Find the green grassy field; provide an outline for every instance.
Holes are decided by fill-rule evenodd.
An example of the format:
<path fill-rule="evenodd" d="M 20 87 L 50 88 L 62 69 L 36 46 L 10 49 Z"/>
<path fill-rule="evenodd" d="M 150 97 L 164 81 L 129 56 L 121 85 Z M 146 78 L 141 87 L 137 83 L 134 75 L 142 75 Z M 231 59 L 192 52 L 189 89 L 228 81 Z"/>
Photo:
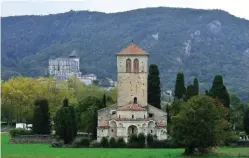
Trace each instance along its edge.
<path fill-rule="evenodd" d="M 9 139 L 8 135 L 4 134 L 1 138 L 1 154 L 2 158 L 189 158 L 191 157 L 181 156 L 182 152 L 183 154 L 183 149 L 104 149 L 82 148 L 53 148 L 48 144 L 9 144 Z M 230 157 L 230 158 L 239 156 L 249 157 L 249 148 L 221 148 L 217 150 L 217 153 L 225 154 L 231 156 L 204 156 L 210 158 L 214 158 L 218 157 L 221 158 Z M 194 158 L 199 158 L 195 156 Z"/>

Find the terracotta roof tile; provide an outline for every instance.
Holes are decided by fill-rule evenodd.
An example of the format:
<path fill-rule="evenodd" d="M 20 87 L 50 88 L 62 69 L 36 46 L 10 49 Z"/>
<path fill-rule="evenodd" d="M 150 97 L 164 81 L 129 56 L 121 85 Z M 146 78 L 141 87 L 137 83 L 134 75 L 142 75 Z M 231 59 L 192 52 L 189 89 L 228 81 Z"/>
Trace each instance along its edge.
<path fill-rule="evenodd" d="M 100 127 L 108 127 L 109 126 L 109 122 L 107 121 L 100 121 L 98 125 Z"/>
<path fill-rule="evenodd" d="M 134 43 L 132 41 L 132 43 L 118 53 L 116 54 L 119 55 L 148 55 L 148 53 L 147 53 L 139 47 Z"/>
<path fill-rule="evenodd" d="M 145 108 L 138 104 L 129 104 L 131 105 L 127 105 L 120 108 L 120 110 L 131 110 L 136 111 L 147 110 Z"/>

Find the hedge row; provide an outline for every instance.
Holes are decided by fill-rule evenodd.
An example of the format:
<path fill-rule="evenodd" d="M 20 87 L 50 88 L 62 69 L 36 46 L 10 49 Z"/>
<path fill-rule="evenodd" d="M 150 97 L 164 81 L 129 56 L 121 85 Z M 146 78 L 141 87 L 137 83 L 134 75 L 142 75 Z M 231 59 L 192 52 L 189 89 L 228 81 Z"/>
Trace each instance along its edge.
<path fill-rule="evenodd" d="M 62 140 L 54 140 L 52 143 L 52 147 L 74 147 L 78 148 L 81 147 L 88 148 L 86 147 L 95 148 L 146 148 L 144 147 L 151 148 L 180 148 L 180 146 L 174 143 L 173 142 L 172 140 L 168 141 L 166 140 L 164 141 L 153 138 L 153 136 L 149 135 L 146 138 L 143 133 L 138 135 L 132 135 L 129 139 L 128 143 L 125 142 L 123 138 L 119 138 L 117 139 L 113 138 L 113 137 L 109 139 L 105 137 L 102 138 L 100 142 L 98 142 L 95 140 L 91 142 L 87 139 L 83 138 L 76 138 L 71 145 L 64 145 Z"/>
<path fill-rule="evenodd" d="M 22 129 L 23 128 L 15 128 L 17 129 L 13 129 L 9 131 L 9 132 L 12 138 L 13 137 L 14 137 L 18 135 L 31 135 L 35 134 L 31 131 Z"/>

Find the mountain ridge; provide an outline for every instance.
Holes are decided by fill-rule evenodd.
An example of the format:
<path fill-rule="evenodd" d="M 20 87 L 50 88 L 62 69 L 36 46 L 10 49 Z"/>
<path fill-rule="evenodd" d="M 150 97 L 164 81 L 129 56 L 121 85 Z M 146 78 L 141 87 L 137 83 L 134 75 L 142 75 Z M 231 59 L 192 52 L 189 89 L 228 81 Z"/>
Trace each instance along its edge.
<path fill-rule="evenodd" d="M 25 76 L 37 76 L 42 75 L 47 71 L 49 58 L 55 58 L 61 56 L 68 56 L 74 49 L 80 54 L 81 60 L 81 68 L 83 72 L 94 73 L 101 77 L 110 77 L 116 80 L 116 58 L 115 54 L 128 45 L 132 40 L 140 47 L 150 54 L 150 63 L 155 63 L 159 65 L 163 89 L 173 89 L 176 73 L 180 71 L 184 72 L 186 80 L 186 84 L 190 83 L 193 77 L 198 77 L 201 83 L 201 87 L 202 91 L 210 87 L 214 75 L 219 74 L 223 75 L 225 83 L 230 91 L 239 95 L 244 99 L 249 98 L 249 67 L 249 21 L 245 19 L 237 17 L 221 10 L 211 10 L 156 7 L 115 13 L 107 13 L 84 11 L 72 11 L 65 13 L 41 16 L 30 16 L 6 17 L 2 18 L 2 60 L 3 65 L 2 74 L 3 79 L 7 79 L 10 76 L 21 74 Z"/>

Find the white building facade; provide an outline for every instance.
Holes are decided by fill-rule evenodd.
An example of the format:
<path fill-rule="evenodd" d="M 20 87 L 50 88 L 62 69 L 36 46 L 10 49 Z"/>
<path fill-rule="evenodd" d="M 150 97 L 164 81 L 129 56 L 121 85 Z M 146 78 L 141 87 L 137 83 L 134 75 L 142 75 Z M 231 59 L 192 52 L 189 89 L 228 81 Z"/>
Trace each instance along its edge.
<path fill-rule="evenodd" d="M 65 80 L 69 78 L 74 76 L 77 77 L 81 76 L 80 67 L 80 58 L 76 56 L 76 54 L 74 50 L 68 57 L 69 58 L 58 58 L 51 60 L 49 60 L 49 74 L 57 79 Z"/>
<path fill-rule="evenodd" d="M 150 134 L 156 136 L 158 140 L 163 140 L 167 139 L 167 114 L 163 111 L 152 106 L 147 103 L 147 93 L 148 59 L 148 54 L 136 45 L 136 44 L 132 43 L 130 45 L 117 54 L 117 77 L 118 75 L 117 87 L 118 93 L 117 104 L 100 110 L 98 112 L 98 117 L 97 140 L 100 141 L 104 137 L 113 138 L 122 137 L 127 142 L 130 136 L 134 134 L 144 133 L 145 135 Z"/>

